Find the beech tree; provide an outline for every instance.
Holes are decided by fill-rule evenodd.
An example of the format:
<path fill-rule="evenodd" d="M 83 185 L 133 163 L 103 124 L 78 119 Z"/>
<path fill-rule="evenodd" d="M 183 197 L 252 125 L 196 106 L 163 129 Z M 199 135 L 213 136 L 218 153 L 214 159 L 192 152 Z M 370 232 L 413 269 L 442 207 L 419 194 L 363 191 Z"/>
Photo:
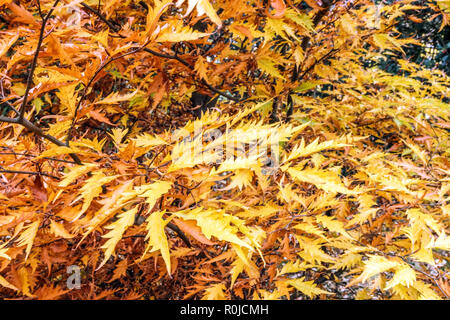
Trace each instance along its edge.
<path fill-rule="evenodd" d="M 448 299 L 450 292 L 448 273 L 450 197 L 448 71 L 429 50 L 445 55 L 445 32 L 449 22 L 449 1 L 295 0 L 125 0 L 34 0 L 30 1 L 0 0 L 0 298 L 38 299 Z M 436 41 L 431 44 L 411 30 L 427 22 Z M 345 286 L 347 295 L 339 295 Z"/>

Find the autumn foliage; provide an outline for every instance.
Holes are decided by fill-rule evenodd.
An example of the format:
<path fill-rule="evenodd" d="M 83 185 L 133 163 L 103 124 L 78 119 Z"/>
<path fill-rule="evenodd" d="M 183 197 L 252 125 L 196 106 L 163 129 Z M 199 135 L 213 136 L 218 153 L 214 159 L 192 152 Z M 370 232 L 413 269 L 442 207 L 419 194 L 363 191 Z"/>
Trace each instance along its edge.
<path fill-rule="evenodd" d="M 448 75 L 409 61 L 404 48 L 423 46 L 421 39 L 403 36 L 396 28 L 399 19 L 408 19 L 410 24 L 420 23 L 420 10 L 431 10 L 440 32 L 449 24 L 449 1 L 295 0 L 143 0 L 110 1 L 36 0 L 30 1 L 0 0 L 0 298 L 49 299 L 447 299 L 450 294 L 448 279 L 450 189 Z M 197 118 L 191 96 L 198 92 L 218 102 Z M 67 282 L 74 267 L 79 268 L 80 286 L 72 289 Z M 379 64 L 394 56 L 399 72 L 388 72 Z"/>

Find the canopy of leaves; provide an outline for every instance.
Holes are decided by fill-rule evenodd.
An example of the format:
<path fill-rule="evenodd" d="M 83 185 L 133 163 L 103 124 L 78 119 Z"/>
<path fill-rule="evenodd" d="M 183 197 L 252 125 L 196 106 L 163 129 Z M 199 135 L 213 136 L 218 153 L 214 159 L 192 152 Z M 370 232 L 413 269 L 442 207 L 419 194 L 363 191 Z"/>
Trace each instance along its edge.
<path fill-rule="evenodd" d="M 0 0 L 0 297 L 38 299 L 317 299 L 447 299 L 450 294 L 448 279 L 450 192 L 448 66 L 435 57 L 421 56 L 427 46 L 445 56 L 449 15 L 449 1 L 295 0 L 125 0 L 36 0 L 30 1 Z M 219 102 L 195 119 L 190 96 L 199 92 Z M 67 288 L 68 267 L 81 268 L 81 288 Z"/>

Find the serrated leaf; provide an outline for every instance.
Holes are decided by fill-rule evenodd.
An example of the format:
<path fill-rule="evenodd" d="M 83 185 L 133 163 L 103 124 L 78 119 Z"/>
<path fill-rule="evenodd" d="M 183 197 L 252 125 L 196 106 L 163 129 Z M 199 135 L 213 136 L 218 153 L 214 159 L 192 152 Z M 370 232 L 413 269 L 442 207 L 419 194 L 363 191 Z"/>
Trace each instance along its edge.
<path fill-rule="evenodd" d="M 165 220 L 161 217 L 166 213 L 162 211 L 158 211 L 152 213 L 146 220 L 147 225 L 146 226 L 147 234 L 145 239 L 148 243 L 144 252 L 143 256 L 148 252 L 152 252 L 160 250 L 161 254 L 166 265 L 167 271 L 170 276 L 171 272 L 171 266 L 169 248 L 167 238 L 164 229 L 167 224 L 170 220 Z"/>
<path fill-rule="evenodd" d="M 318 295 L 322 294 L 326 294 L 331 295 L 332 293 L 323 290 L 319 288 L 315 285 L 313 281 L 305 281 L 303 277 L 298 279 L 288 280 L 283 280 L 284 283 L 288 285 L 293 287 L 301 292 L 311 298 L 313 298 Z"/>
<path fill-rule="evenodd" d="M 205 292 L 202 298 L 202 300 L 226 300 L 226 296 L 224 291 L 226 290 L 225 286 L 221 283 L 217 283 L 212 285 L 205 289 Z"/>
<path fill-rule="evenodd" d="M 85 164 L 73 167 L 72 168 L 69 173 L 66 174 L 63 180 L 59 183 L 59 187 L 66 187 L 76 180 L 78 178 L 84 174 L 92 170 L 99 165 L 96 164 L 88 163 Z"/>
<path fill-rule="evenodd" d="M 344 186 L 339 177 L 336 173 L 329 170 L 307 169 L 300 170 L 295 168 L 290 168 L 286 170 L 291 176 L 300 181 L 310 183 L 327 192 L 335 193 L 339 193 L 351 195 L 355 195 L 361 192 L 357 190 L 351 190 Z"/>
<path fill-rule="evenodd" d="M 381 256 L 369 255 L 369 260 L 364 261 L 364 269 L 362 273 L 359 277 L 354 280 L 356 282 L 364 282 L 370 278 L 381 273 L 397 267 L 402 266 L 397 262 L 393 261 Z"/>
<path fill-rule="evenodd" d="M 259 68 L 270 75 L 274 77 L 286 80 L 279 71 L 276 66 L 276 62 L 272 59 L 267 57 L 257 58 L 257 63 Z"/>
<path fill-rule="evenodd" d="M 26 245 L 26 252 L 25 259 L 26 261 L 30 253 L 40 224 L 40 220 L 36 220 L 36 221 L 28 225 L 17 240 L 17 246 L 19 247 L 25 245 Z"/>
<path fill-rule="evenodd" d="M 117 217 L 118 219 L 104 228 L 111 230 L 106 234 L 101 237 L 109 239 L 103 244 L 101 248 L 105 249 L 104 258 L 97 269 L 101 268 L 109 259 L 114 252 L 115 248 L 117 244 L 121 239 L 126 229 L 134 224 L 136 212 L 139 208 L 135 207 L 127 211 L 120 213 Z"/>
<path fill-rule="evenodd" d="M 4 278 L 0 275 L 0 284 L 1 286 L 17 291 L 21 291 L 18 288 L 11 284 Z"/>
<path fill-rule="evenodd" d="M 197 40 L 198 39 L 209 35 L 209 33 L 195 31 L 189 27 L 181 26 L 170 28 L 159 34 L 156 41 L 161 42 L 177 42 Z"/>
<path fill-rule="evenodd" d="M 131 100 L 137 93 L 138 92 L 136 89 L 136 91 L 126 94 L 121 94 L 118 92 L 113 92 L 105 98 L 101 100 L 94 103 L 95 104 L 116 104 L 122 102 Z"/>
<path fill-rule="evenodd" d="M 188 3 L 188 7 L 185 16 L 189 15 L 195 7 L 197 10 L 198 16 L 203 16 L 201 15 L 206 14 L 211 20 L 213 22 L 219 26 L 219 28 L 222 24 L 222 23 L 216 12 L 208 0 L 187 0 L 189 2 Z M 176 4 L 178 8 L 182 4 L 187 1 L 185 0 L 178 0 Z"/>

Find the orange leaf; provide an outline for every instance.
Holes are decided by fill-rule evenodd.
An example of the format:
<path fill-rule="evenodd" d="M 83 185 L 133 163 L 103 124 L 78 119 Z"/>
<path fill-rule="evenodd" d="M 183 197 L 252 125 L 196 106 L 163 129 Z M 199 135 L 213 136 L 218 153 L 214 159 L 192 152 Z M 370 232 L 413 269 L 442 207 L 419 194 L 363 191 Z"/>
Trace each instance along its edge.
<path fill-rule="evenodd" d="M 106 123 L 112 126 L 116 126 L 116 125 L 110 122 L 108 118 L 107 118 L 102 114 L 98 111 L 94 110 L 90 110 L 89 113 L 90 116 L 94 119 L 100 122 Z"/>
<path fill-rule="evenodd" d="M 195 221 L 184 221 L 174 218 L 173 221 L 182 231 L 190 235 L 195 239 L 200 242 L 207 245 L 215 245 L 215 243 L 207 239 L 203 234 L 200 228 L 196 225 Z"/>
<path fill-rule="evenodd" d="M 230 28 L 237 30 L 236 31 L 240 33 L 248 38 L 250 42 L 253 40 L 253 36 L 250 29 L 243 25 L 234 25 Z"/>
<path fill-rule="evenodd" d="M 127 259 L 123 259 L 125 260 L 122 260 L 117 264 L 115 269 L 113 272 L 113 277 L 106 283 L 110 283 L 120 278 L 125 275 L 128 267 L 128 263 Z"/>
<path fill-rule="evenodd" d="M 275 11 L 274 14 L 267 13 L 272 18 L 279 18 L 283 17 L 284 14 L 286 9 L 286 6 L 283 0 L 271 0 L 271 6 L 274 10 Z"/>
<path fill-rule="evenodd" d="M 65 290 L 56 286 L 54 288 L 51 284 L 50 286 L 44 286 L 38 289 L 35 294 L 39 300 L 54 300 L 62 295 L 63 295 L 70 291 L 71 290 Z"/>
<path fill-rule="evenodd" d="M 17 5 L 14 3 L 9 3 L 8 5 L 9 9 L 18 17 L 14 20 L 21 22 L 34 25 L 39 26 L 39 24 L 36 19 L 35 19 L 31 13 L 22 7 Z"/>

